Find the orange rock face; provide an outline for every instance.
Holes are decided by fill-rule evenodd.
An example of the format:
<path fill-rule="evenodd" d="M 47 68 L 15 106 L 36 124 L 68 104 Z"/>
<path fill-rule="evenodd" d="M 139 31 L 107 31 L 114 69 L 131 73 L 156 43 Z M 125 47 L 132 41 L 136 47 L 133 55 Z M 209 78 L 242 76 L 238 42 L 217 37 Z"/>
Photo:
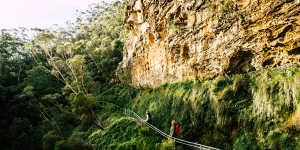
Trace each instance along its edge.
<path fill-rule="evenodd" d="M 131 0 L 128 5 L 126 15 L 125 24 L 129 32 L 128 38 L 125 44 L 125 51 L 121 69 L 126 69 L 130 76 L 131 84 L 136 87 L 156 87 L 164 83 L 176 82 L 186 80 L 200 80 L 209 79 L 221 74 L 226 74 L 239 73 L 259 70 L 263 68 L 285 67 L 291 65 L 299 65 L 300 59 L 300 0 L 191 0 Z"/>

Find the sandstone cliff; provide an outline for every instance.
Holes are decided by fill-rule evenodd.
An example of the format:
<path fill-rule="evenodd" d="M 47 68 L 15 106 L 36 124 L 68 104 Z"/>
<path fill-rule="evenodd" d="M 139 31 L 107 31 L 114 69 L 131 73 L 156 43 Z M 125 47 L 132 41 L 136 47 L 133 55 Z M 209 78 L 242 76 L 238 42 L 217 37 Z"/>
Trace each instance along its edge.
<path fill-rule="evenodd" d="M 226 74 L 246 72 L 258 70 L 265 68 L 271 68 L 299 64 L 300 58 L 300 0 L 130 0 L 127 7 L 125 23 L 126 27 L 130 32 L 126 41 L 123 61 L 121 67 L 129 73 L 133 87 L 155 87 L 163 83 L 182 81 L 187 79 L 198 80 L 209 79 L 221 74 Z"/>

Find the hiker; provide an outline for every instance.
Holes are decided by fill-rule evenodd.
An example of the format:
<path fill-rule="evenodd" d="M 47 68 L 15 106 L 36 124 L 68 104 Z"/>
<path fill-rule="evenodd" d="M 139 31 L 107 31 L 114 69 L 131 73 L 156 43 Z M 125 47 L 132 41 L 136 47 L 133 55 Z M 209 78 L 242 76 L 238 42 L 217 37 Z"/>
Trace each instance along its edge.
<path fill-rule="evenodd" d="M 151 116 L 149 111 L 146 112 L 146 117 L 147 117 L 145 121 L 146 122 L 150 124 L 152 123 L 152 121 Z"/>
<path fill-rule="evenodd" d="M 172 120 L 171 125 L 169 137 L 172 137 L 176 138 L 178 136 L 179 132 L 179 125 L 175 123 L 177 122 L 174 120 Z M 174 142 L 175 148 L 177 146 L 176 139 Z"/>
<path fill-rule="evenodd" d="M 176 137 L 175 129 L 176 127 L 176 122 L 177 121 L 173 120 L 171 122 L 170 134 L 168 135 L 171 137 Z"/>

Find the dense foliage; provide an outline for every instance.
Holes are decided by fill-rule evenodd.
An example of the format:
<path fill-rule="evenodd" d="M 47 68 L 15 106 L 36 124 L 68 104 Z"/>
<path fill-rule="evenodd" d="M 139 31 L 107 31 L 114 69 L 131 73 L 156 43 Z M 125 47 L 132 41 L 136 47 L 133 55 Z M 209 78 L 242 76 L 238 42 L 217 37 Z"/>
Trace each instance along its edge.
<path fill-rule="evenodd" d="M 257 73 L 232 75 L 232 77 L 220 76 L 212 80 L 201 82 L 189 82 L 166 84 L 154 89 L 149 89 L 141 92 L 138 98 L 134 100 L 132 105 L 138 114 L 145 114 L 146 109 L 150 111 L 152 115 L 154 125 L 168 133 L 171 120 L 175 119 L 181 126 L 181 133 L 179 137 L 192 141 L 225 149 L 299 149 L 300 145 L 299 126 L 299 120 L 300 92 L 300 67 L 283 70 L 265 70 Z"/>
<path fill-rule="evenodd" d="M 119 112 L 119 107 L 134 109 L 141 117 L 148 110 L 152 115 L 153 124 L 168 134 L 171 120 L 175 119 L 180 125 L 180 131 L 179 138 L 225 149 L 299 149 L 300 139 L 299 135 L 300 93 L 299 87 L 300 69 L 296 67 L 285 70 L 265 70 L 257 73 L 228 76 L 219 76 L 212 80 L 200 82 L 194 82 L 188 81 L 180 83 L 166 84 L 154 89 L 136 89 L 123 82 L 127 75 L 116 76 L 116 70 L 122 58 L 122 51 L 126 34 L 123 24 L 125 1 L 117 1 L 110 3 L 103 2 L 91 6 L 88 11 L 80 12 L 76 22 L 70 23 L 68 28 L 46 29 L 31 29 L 1 30 L 0 35 L 0 131 L 1 149 L 8 150 L 22 149 L 41 150 L 89 150 L 93 149 L 100 150 L 118 149 L 123 150 L 146 149 L 174 150 L 174 141 L 164 139 L 153 131 Z M 188 149 L 181 145 L 177 149 Z M 25 34 L 29 32 L 33 38 Z"/>
<path fill-rule="evenodd" d="M 1 30 L 0 37 L 0 87 L 1 119 L 0 128 L 2 149 L 73 149 L 69 143 L 85 143 L 80 136 L 72 136 L 75 127 L 82 126 L 78 131 L 84 131 L 92 125 L 97 115 L 94 111 L 96 108 L 96 97 L 111 86 L 109 83 L 115 76 L 115 71 L 122 58 L 123 43 L 126 33 L 123 27 L 123 10 L 124 2 L 116 1 L 111 3 L 102 2 L 98 4 L 91 5 L 89 10 L 79 13 L 76 22 L 70 23 L 68 28 L 44 29 L 30 29 Z M 27 35 L 29 32 L 33 37 Z M 81 149 L 80 146 L 74 146 Z"/>

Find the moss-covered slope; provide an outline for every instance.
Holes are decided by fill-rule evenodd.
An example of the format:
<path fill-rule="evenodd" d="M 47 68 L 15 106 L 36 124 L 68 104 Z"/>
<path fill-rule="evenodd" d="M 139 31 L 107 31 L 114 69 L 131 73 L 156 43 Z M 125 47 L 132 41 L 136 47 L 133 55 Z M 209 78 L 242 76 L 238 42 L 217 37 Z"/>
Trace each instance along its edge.
<path fill-rule="evenodd" d="M 175 119 L 181 126 L 180 138 L 225 149 L 294 149 L 299 148 L 300 140 L 299 112 L 300 110 L 300 67 L 286 70 L 267 70 L 257 73 L 235 75 L 231 77 L 220 76 L 212 80 L 196 83 L 192 82 L 188 82 L 169 84 L 165 84 L 157 88 L 143 91 L 135 100 L 132 107 L 140 114 L 145 114 L 145 110 L 149 110 L 152 114 L 155 125 L 168 133 L 171 120 Z"/>
<path fill-rule="evenodd" d="M 300 68 L 296 67 L 288 70 L 265 70 L 258 73 L 245 74 L 241 74 L 230 76 L 220 76 L 214 79 L 203 82 L 194 82 L 188 81 L 180 83 L 166 84 L 154 89 L 141 90 L 129 103 L 123 106 L 130 107 L 140 115 L 143 116 L 148 109 L 151 112 L 154 125 L 167 133 L 169 132 L 170 124 L 171 120 L 176 120 L 181 126 L 179 138 L 224 149 L 298 149 L 300 145 L 300 129 L 299 122 L 300 100 Z M 110 120 L 109 126 L 104 130 L 97 130 L 89 136 L 88 141 L 96 149 L 165 149 L 170 148 L 170 144 L 150 129 L 137 126 L 133 119 L 125 117 L 120 117 L 123 116 L 119 114 L 111 117 L 108 116 L 106 120 Z M 180 147 L 184 149 L 188 149 L 188 147 Z"/>

